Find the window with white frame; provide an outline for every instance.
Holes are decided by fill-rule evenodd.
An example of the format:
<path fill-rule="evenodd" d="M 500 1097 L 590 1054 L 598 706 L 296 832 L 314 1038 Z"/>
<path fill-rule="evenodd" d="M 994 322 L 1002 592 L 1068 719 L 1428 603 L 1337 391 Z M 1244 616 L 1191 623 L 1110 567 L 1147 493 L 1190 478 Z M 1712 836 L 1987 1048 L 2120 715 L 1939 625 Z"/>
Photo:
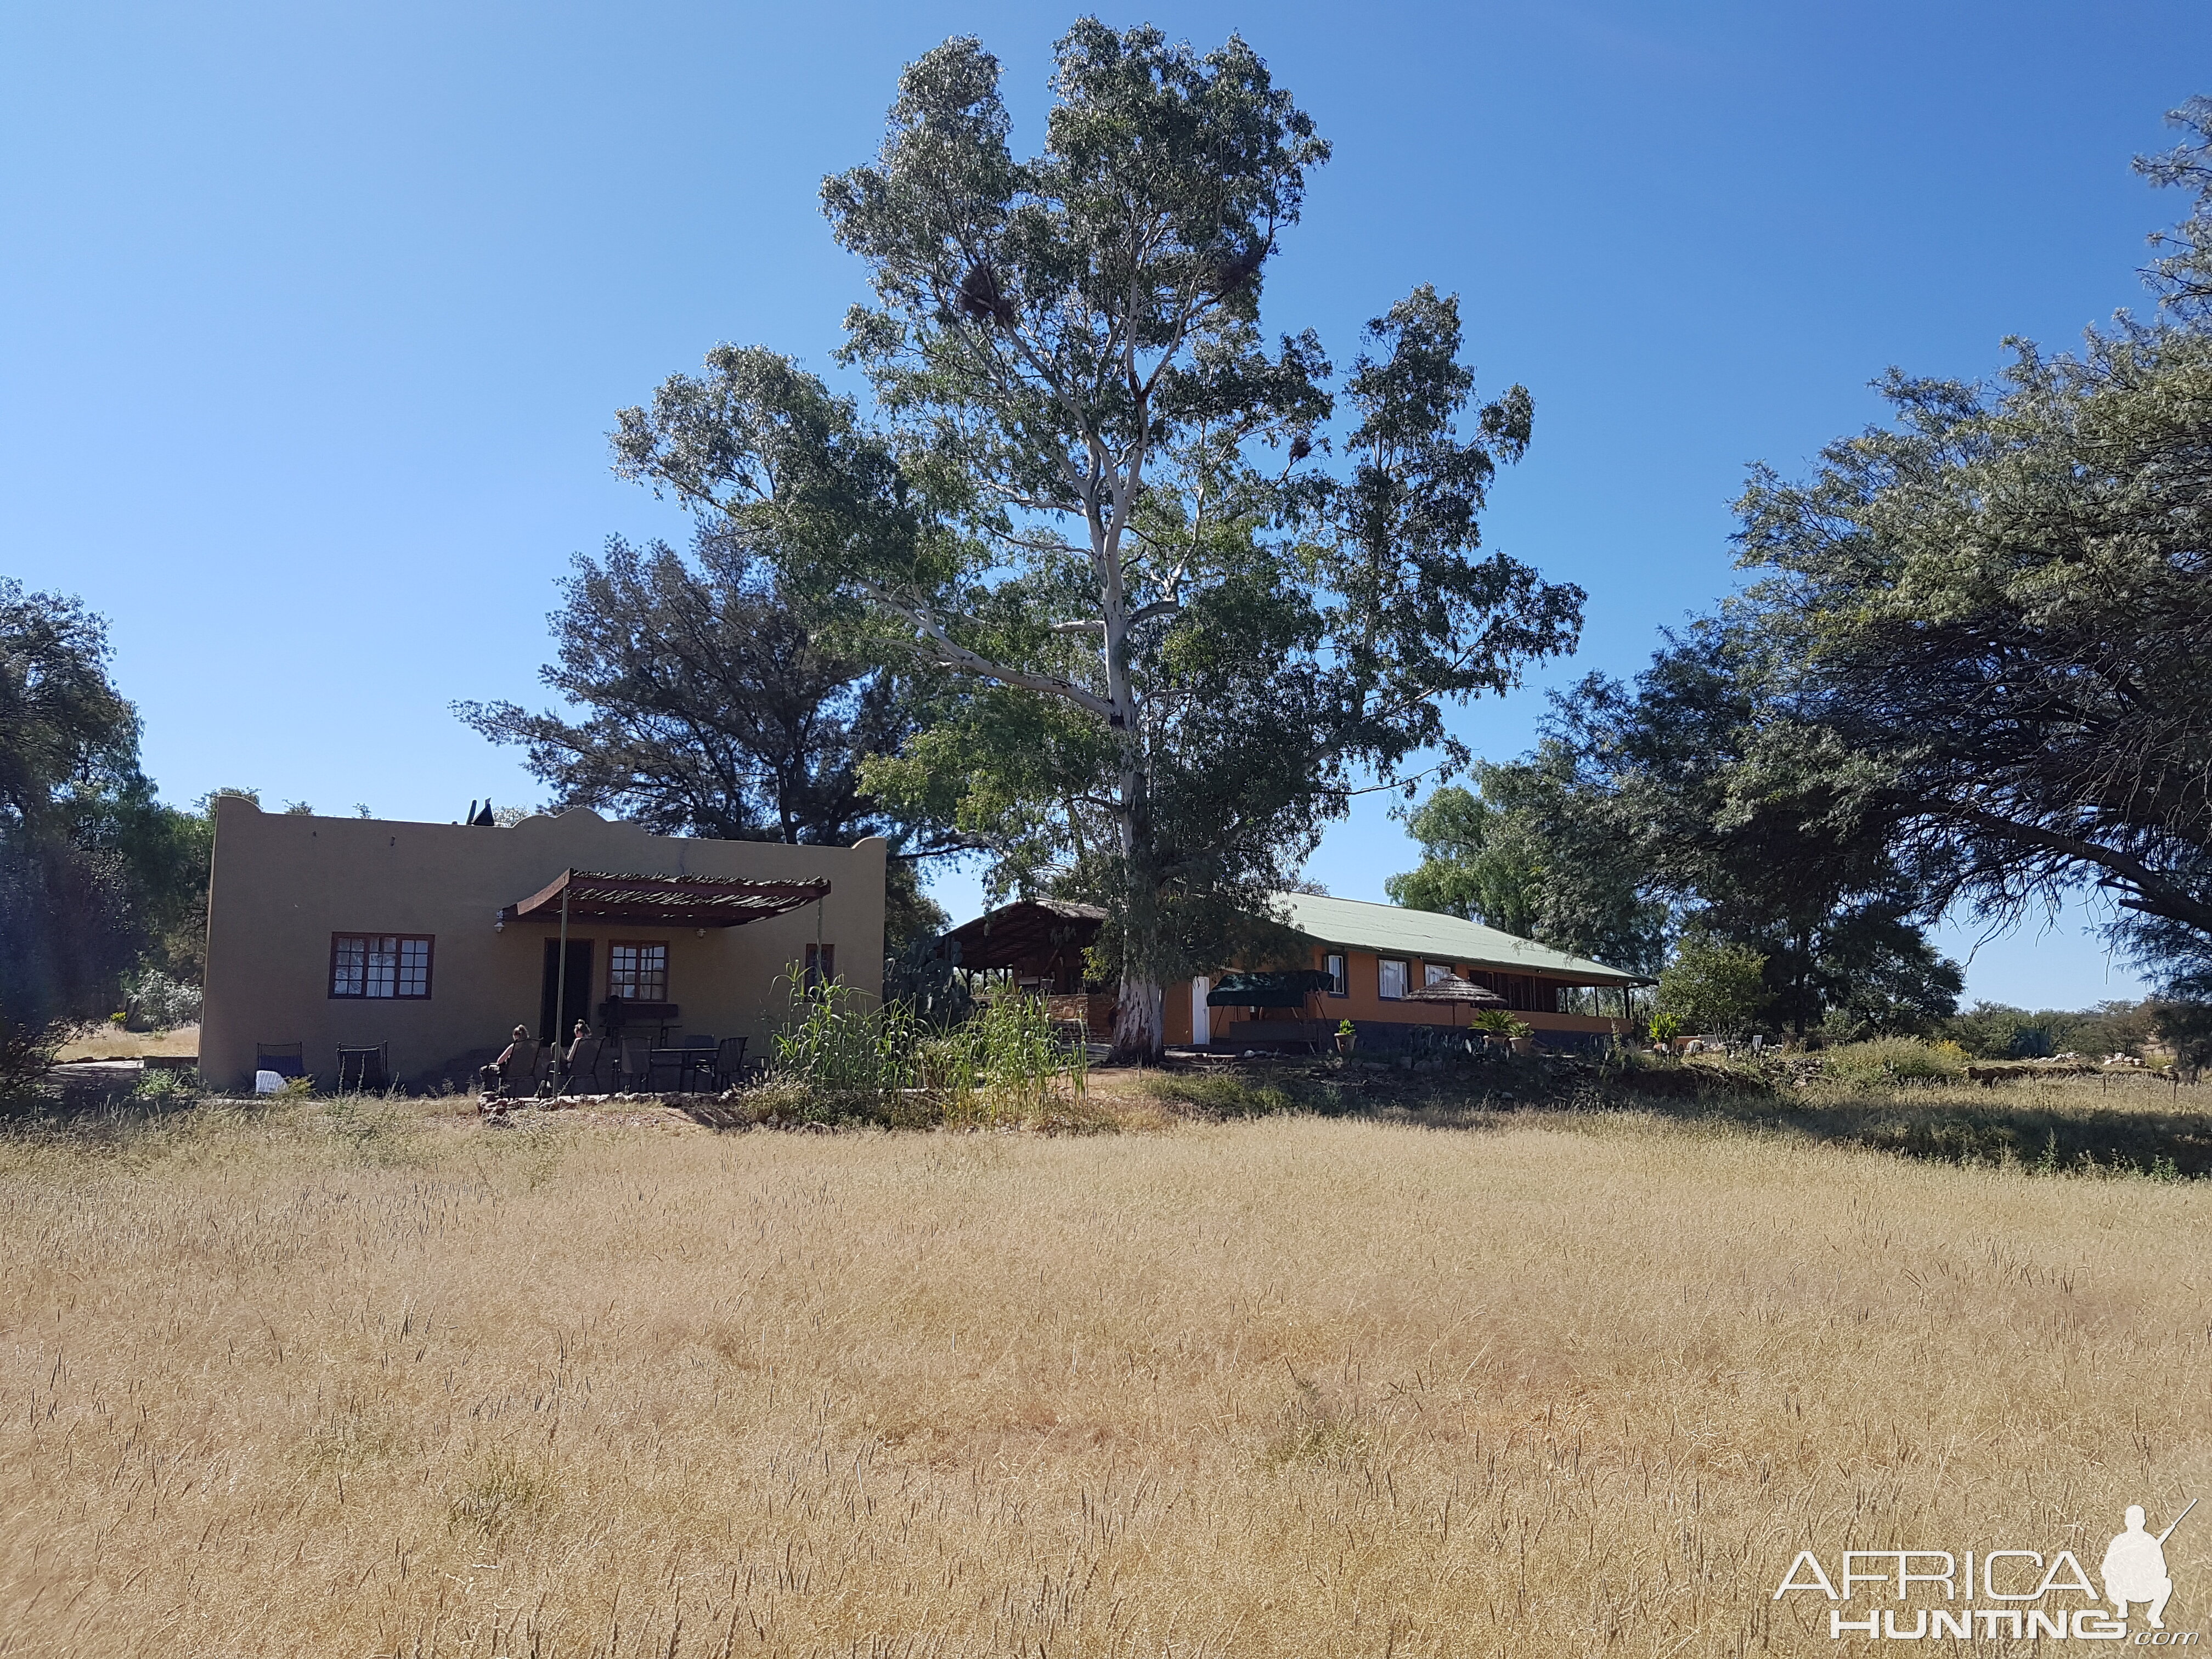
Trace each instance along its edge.
<path fill-rule="evenodd" d="M 1402 1000 L 1407 993 L 1408 980 L 1408 963 L 1403 959 L 1380 957 L 1378 961 L 1378 995 L 1382 1000 Z"/>
<path fill-rule="evenodd" d="M 426 1000 L 429 999 L 434 936 L 404 936 L 357 933 L 332 934 L 329 997 L 335 999 Z"/>
<path fill-rule="evenodd" d="M 1425 963 L 1424 984 L 1432 986 L 1452 976 L 1452 967 L 1449 964 Z"/>
<path fill-rule="evenodd" d="M 1325 970 L 1330 980 L 1328 994 L 1337 997 L 1348 996 L 1348 979 L 1346 957 L 1342 953 L 1327 953 L 1324 957 Z"/>

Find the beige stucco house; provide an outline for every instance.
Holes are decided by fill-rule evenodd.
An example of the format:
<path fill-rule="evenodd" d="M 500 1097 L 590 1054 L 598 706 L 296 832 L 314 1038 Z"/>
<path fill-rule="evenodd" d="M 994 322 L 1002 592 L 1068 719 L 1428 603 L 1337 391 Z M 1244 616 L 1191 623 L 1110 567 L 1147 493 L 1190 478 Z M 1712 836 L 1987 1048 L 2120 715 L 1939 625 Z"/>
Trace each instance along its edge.
<path fill-rule="evenodd" d="M 225 796 L 217 802 L 200 1059 L 202 1074 L 212 1087 L 250 1085 L 258 1045 L 303 1044 L 304 1070 L 326 1082 L 335 1079 L 337 1047 L 387 1045 L 391 1073 L 409 1085 L 463 1079 L 520 1024 L 543 1036 L 579 1018 L 670 1042 L 685 1035 L 748 1036 L 757 1054 L 789 1009 L 788 969 L 838 978 L 873 995 L 881 992 L 886 842 L 874 837 L 847 848 L 664 837 L 580 808 L 503 828 L 264 813 L 248 798 Z M 567 974 L 557 973 L 565 910 Z"/>

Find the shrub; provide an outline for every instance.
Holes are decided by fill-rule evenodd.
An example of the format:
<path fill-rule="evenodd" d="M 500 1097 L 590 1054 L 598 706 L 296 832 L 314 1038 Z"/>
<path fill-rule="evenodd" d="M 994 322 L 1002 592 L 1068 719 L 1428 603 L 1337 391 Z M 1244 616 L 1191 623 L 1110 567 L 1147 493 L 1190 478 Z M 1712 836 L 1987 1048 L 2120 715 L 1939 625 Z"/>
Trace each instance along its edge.
<path fill-rule="evenodd" d="M 2151 1006 L 2156 1037 L 2172 1048 L 2177 1066 L 2193 1073 L 2212 1063 L 2212 1003 L 2161 999 Z"/>
<path fill-rule="evenodd" d="M 57 1041 L 55 1028 L 22 1025 L 0 1016 L 0 1103 L 12 1103 L 30 1097 L 42 1082 L 52 1063 Z"/>
<path fill-rule="evenodd" d="M 971 1103 L 989 1118 L 1037 1116 L 1055 1103 L 1060 1079 L 1065 1075 L 1076 1095 L 1085 1091 L 1088 1054 L 1083 1043 L 1064 1040 L 1042 1000 L 1016 994 L 994 998 L 976 1015 L 947 1036 L 967 1042 L 980 1100 Z"/>
<path fill-rule="evenodd" d="M 179 1102 L 197 1096 L 198 1090 L 195 1079 L 177 1069 L 164 1066 L 146 1068 L 132 1092 L 139 1099 L 159 1103 Z"/>
<path fill-rule="evenodd" d="M 185 984 L 156 969 L 148 968 L 125 982 L 127 1015 L 155 1030 L 169 1030 L 197 1021 L 201 1014 L 202 993 L 198 987 Z"/>
<path fill-rule="evenodd" d="M 1164 1103 L 1185 1106 L 1222 1117 L 1266 1115 L 1297 1109 L 1304 1103 L 1277 1083 L 1261 1084 L 1239 1075 L 1169 1073 L 1146 1078 L 1144 1084 L 1146 1091 Z"/>
<path fill-rule="evenodd" d="M 2112 1001 L 2082 1011 L 2042 1010 L 2033 1012 L 1984 1001 L 1949 1022 L 1949 1033 L 1976 1057 L 2019 1059 L 2067 1050 L 2096 1057 L 2112 1053 L 2136 1054 L 2153 1035 L 2159 1016 L 2156 1004 Z"/>
<path fill-rule="evenodd" d="M 921 1034 L 908 1003 L 878 1003 L 840 981 L 801 992 L 794 972 L 793 1017 L 774 1041 L 773 1072 L 779 1079 L 830 1091 L 854 1091 L 881 1095 L 914 1085 L 915 1057 Z"/>
<path fill-rule="evenodd" d="M 1469 1019 L 1469 1029 L 1498 1035 L 1511 1040 L 1531 1036 L 1534 1029 L 1518 1019 L 1509 1011 L 1502 1008 L 1482 1008 Z"/>
<path fill-rule="evenodd" d="M 776 1039 L 771 1070 L 776 1084 L 836 1106 L 834 1115 L 868 1117 L 907 1126 L 935 1121 L 965 1125 L 1033 1120 L 1066 1104 L 1085 1090 L 1087 1058 L 1083 1044 L 1065 1040 L 1039 999 L 1009 992 L 981 1005 L 963 1021 L 941 1031 L 931 1028 L 908 1002 L 878 1003 L 839 981 L 803 994 L 794 1004 L 794 1018 Z"/>
<path fill-rule="evenodd" d="M 1821 1058 L 1826 1075 L 1852 1086 L 1876 1086 L 1899 1081 L 1941 1081 L 1964 1075 L 1968 1057 L 1958 1043 L 1948 1041 L 1933 1044 L 1911 1037 L 1889 1037 L 1844 1045 L 1827 1050 Z"/>
<path fill-rule="evenodd" d="M 1682 938 L 1673 960 L 1661 971 L 1657 996 L 1658 1006 L 1697 1029 L 1729 1036 L 1741 1031 L 1765 1006 L 1770 999 L 1763 978 L 1767 958 L 1747 945 L 1720 940 L 1693 931 Z"/>

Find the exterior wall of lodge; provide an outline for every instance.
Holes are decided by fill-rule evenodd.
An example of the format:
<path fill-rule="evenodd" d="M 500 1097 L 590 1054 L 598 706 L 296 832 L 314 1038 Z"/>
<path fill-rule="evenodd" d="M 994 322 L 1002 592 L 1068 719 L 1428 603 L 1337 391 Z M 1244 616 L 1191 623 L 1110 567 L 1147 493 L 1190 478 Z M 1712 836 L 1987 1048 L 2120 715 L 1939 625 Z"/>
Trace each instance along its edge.
<path fill-rule="evenodd" d="M 1346 948 L 1346 994 L 1340 996 L 1323 992 L 1310 999 L 1301 1017 L 1319 1021 L 1332 1030 L 1340 1021 L 1446 1027 L 1468 1025 L 1472 1011 L 1462 1006 L 1382 998 L 1380 992 L 1380 963 L 1389 953 Z M 1434 963 L 1506 997 L 1515 1017 L 1538 1032 L 1603 1036 L 1624 1026 L 1621 1019 L 1557 1012 L 1558 991 L 1575 982 L 1565 979 L 1492 969 L 1457 959 Z M 1162 1012 L 1166 1042 L 1174 1047 L 1193 1042 L 1194 1002 L 1204 1000 L 1191 981 L 1167 987 Z M 1216 1006 L 1208 1010 L 1211 1043 L 1237 1046 L 1236 1027 L 1249 1019 L 1245 1009 Z M 1407 989 L 1425 984 L 1428 960 L 1416 956 L 1387 957 L 1407 963 Z M 1261 1010 L 1260 1024 L 1278 1024 L 1294 1015 L 1291 1010 Z M 1309 966 L 1325 970 L 1329 947 L 1316 945 Z"/>
<path fill-rule="evenodd" d="M 501 828 L 265 813 L 244 797 L 222 797 L 217 805 L 200 1057 L 202 1075 L 215 1087 L 251 1086 L 257 1044 L 304 1043 L 304 1068 L 326 1083 L 335 1079 L 337 1046 L 389 1044 L 392 1076 L 416 1084 L 495 1055 L 515 1024 L 538 1030 L 548 941 L 558 937 L 558 921 L 513 921 L 495 931 L 495 913 L 539 891 L 568 868 L 613 872 L 831 882 L 822 904 L 736 927 L 704 929 L 606 921 L 571 922 L 571 945 L 591 941 L 592 963 L 588 1006 L 566 1017 L 590 1018 L 606 994 L 612 944 L 665 944 L 668 1000 L 678 1004 L 685 1032 L 749 1037 L 758 1054 L 789 1006 L 783 975 L 817 939 L 833 946 L 837 975 L 872 995 L 881 994 L 886 842 L 873 837 L 846 848 L 661 836 L 580 808 Z M 335 941 L 344 935 L 427 939 L 427 995 L 333 995 Z"/>

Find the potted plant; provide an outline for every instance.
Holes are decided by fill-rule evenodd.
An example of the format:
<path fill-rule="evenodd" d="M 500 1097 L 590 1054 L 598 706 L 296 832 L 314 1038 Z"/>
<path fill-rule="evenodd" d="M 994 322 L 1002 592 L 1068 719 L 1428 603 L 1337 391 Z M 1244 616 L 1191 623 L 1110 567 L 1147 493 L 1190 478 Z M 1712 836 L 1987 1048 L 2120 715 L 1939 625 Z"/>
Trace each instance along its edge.
<path fill-rule="evenodd" d="M 1501 1008 L 1485 1008 L 1477 1012 L 1469 1021 L 1469 1031 L 1481 1032 L 1489 1046 L 1500 1046 L 1510 1043 L 1514 1028 L 1517 1024 L 1508 1012 Z"/>
<path fill-rule="evenodd" d="M 1348 1057 L 1353 1053 L 1357 1040 L 1357 1030 L 1349 1018 L 1341 1020 L 1334 1034 L 1335 1047 L 1340 1056 Z"/>

